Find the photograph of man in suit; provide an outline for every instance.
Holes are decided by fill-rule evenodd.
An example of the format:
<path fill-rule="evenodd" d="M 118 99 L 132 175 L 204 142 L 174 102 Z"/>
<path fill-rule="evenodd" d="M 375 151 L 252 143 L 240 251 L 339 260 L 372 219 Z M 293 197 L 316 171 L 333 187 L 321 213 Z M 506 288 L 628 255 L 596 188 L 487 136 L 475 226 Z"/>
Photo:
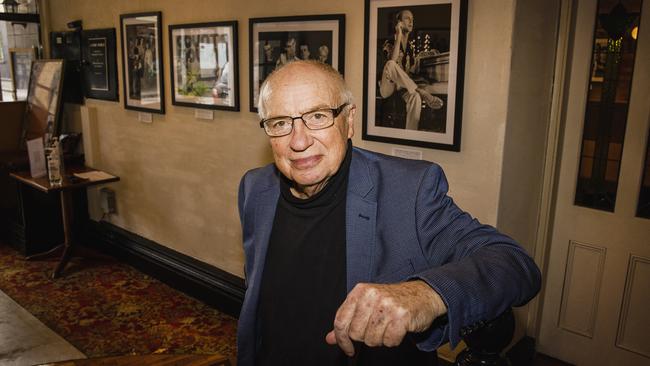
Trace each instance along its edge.
<path fill-rule="evenodd" d="M 258 108 L 262 127 L 268 136 L 275 163 L 246 172 L 239 186 L 239 212 L 242 225 L 247 289 L 239 320 L 238 333 L 238 365 L 358 365 L 436 365 L 436 348 L 448 341 L 454 346 L 459 342 L 462 328 L 493 319 L 510 307 L 526 304 L 540 289 L 540 273 L 534 262 L 518 244 L 492 227 L 481 224 L 459 208 L 447 194 L 448 186 L 442 169 L 434 163 L 396 158 L 353 147 L 354 121 L 357 110 L 350 91 L 341 75 L 329 65 L 312 60 L 292 62 L 274 71 L 261 86 Z"/>

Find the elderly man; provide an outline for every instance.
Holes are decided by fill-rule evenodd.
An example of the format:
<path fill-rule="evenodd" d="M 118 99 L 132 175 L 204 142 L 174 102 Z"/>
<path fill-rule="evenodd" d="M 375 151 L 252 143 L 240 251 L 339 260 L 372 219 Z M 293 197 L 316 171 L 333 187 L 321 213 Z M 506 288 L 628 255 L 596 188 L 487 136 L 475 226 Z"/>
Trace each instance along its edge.
<path fill-rule="evenodd" d="M 459 209 L 447 195 L 447 183 L 440 166 L 427 162 L 399 159 L 351 147 L 356 107 L 342 77 L 328 65 L 315 61 L 296 61 L 277 70 L 267 78 L 261 88 L 259 106 L 261 125 L 269 137 L 275 163 L 249 172 L 242 178 L 239 193 L 239 209 L 243 230 L 247 290 L 239 321 L 238 336 L 239 365 L 358 365 L 401 365 L 436 364 L 435 350 L 444 342 L 459 343 L 461 328 L 494 318 L 510 306 L 524 304 L 536 294 L 540 285 L 539 271 L 531 259 L 513 240 L 478 222 Z"/>

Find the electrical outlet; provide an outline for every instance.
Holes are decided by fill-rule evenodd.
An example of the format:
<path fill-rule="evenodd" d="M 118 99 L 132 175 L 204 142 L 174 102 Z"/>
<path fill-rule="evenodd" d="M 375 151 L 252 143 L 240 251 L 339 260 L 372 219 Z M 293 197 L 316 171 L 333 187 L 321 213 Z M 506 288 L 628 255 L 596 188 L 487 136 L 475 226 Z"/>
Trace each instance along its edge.
<path fill-rule="evenodd" d="M 117 213 L 116 204 L 116 195 L 115 191 L 109 188 L 104 187 L 100 189 L 100 195 L 101 197 L 100 202 L 102 210 L 104 214 L 113 214 Z"/>

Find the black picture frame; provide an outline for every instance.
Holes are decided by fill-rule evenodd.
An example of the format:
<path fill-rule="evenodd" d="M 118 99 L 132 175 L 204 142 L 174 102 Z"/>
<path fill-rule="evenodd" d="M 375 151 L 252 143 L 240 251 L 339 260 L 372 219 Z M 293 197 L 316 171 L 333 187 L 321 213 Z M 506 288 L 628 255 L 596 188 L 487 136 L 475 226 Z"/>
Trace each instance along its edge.
<path fill-rule="evenodd" d="M 467 19 L 467 0 L 410 0 L 405 1 L 383 0 L 365 0 L 363 128 L 362 139 L 397 144 L 453 151 L 460 151 L 461 139 L 463 88 Z M 406 45 L 394 52 L 398 22 L 404 25 L 401 37 L 406 37 Z"/>
<path fill-rule="evenodd" d="M 143 13 L 120 14 L 120 28 L 121 40 L 124 106 L 127 109 L 150 113 L 165 114 L 164 82 L 163 73 L 164 68 L 162 54 L 162 12 L 143 12 Z"/>
<path fill-rule="evenodd" d="M 82 71 L 85 97 L 89 98 L 112 101 L 119 101 L 117 66 L 116 43 L 116 28 L 107 28 L 105 29 L 99 29 L 83 30 L 81 33 Z"/>
<path fill-rule="evenodd" d="M 238 21 L 222 21 L 201 23 L 168 25 L 169 38 L 170 72 L 172 104 L 181 106 L 206 109 L 240 111 L 239 98 L 238 26 Z"/>
<path fill-rule="evenodd" d="M 268 74 L 274 70 L 279 64 L 289 62 L 291 58 L 299 58 L 320 59 L 331 65 L 342 74 L 344 74 L 345 58 L 345 14 L 329 14 L 325 15 L 294 16 L 280 17 L 254 18 L 249 19 L 249 90 L 250 112 L 257 112 L 257 100 L 259 89 Z M 289 52 L 281 52 L 282 48 L 293 53 L 293 57 L 288 56 Z"/>

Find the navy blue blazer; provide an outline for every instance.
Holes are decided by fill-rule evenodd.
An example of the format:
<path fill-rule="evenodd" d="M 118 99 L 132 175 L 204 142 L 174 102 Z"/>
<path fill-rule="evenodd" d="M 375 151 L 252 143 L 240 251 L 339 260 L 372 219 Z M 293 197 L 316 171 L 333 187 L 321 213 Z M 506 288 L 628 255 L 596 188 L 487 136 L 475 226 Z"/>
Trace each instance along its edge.
<path fill-rule="evenodd" d="M 418 347 L 425 351 L 433 351 L 449 340 L 454 347 L 459 341 L 461 328 L 492 319 L 509 307 L 526 304 L 539 290 L 541 278 L 537 266 L 521 247 L 510 238 L 497 232 L 493 227 L 481 224 L 456 206 L 447 193 L 448 185 L 442 169 L 434 163 L 396 158 L 353 147 L 346 204 L 347 287 L 348 293 L 358 282 L 395 283 L 411 279 L 422 279 L 440 294 L 448 309 L 448 322 L 419 335 Z M 246 293 L 239 320 L 238 333 L 238 366 L 253 365 L 258 344 L 256 315 L 264 264 L 280 190 L 279 172 L 274 164 L 247 172 L 241 181 L 239 189 L 239 212 L 242 225 L 245 257 Z"/>

